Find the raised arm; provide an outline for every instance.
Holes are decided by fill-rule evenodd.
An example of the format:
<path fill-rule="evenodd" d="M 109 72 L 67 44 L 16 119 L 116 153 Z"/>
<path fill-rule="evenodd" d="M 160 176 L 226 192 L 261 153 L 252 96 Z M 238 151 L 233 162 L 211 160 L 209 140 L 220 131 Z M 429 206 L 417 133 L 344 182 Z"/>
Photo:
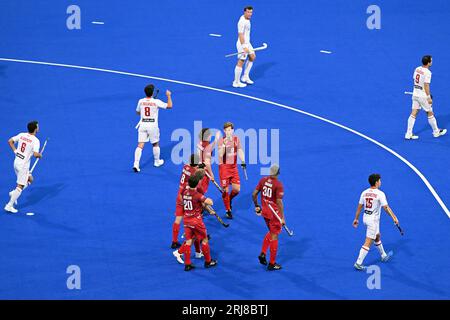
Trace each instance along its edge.
<path fill-rule="evenodd" d="M 168 98 L 167 105 L 167 109 L 171 109 L 173 106 L 173 104 L 171 96 L 171 93 L 168 89 L 166 92 L 167 100 Z"/>

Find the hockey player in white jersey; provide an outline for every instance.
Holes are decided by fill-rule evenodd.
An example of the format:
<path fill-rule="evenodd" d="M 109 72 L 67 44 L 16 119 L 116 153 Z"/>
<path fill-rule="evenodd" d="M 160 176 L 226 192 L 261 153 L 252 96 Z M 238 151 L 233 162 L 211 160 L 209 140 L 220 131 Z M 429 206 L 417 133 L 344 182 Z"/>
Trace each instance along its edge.
<path fill-rule="evenodd" d="M 135 158 L 133 168 L 135 172 L 140 172 L 140 160 L 145 143 L 149 142 L 153 145 L 154 165 L 156 167 L 163 165 L 164 160 L 160 159 L 160 149 L 159 144 L 160 130 L 158 124 L 158 112 L 160 108 L 165 109 L 171 109 L 173 105 L 170 91 L 166 90 L 167 103 L 153 97 L 154 89 L 154 85 L 150 84 L 144 88 L 146 96 L 145 98 L 139 100 L 136 111 L 139 116 L 140 114 L 140 120 L 138 134 L 138 145 L 135 151 Z"/>
<path fill-rule="evenodd" d="M 422 65 L 416 68 L 413 75 L 414 86 L 412 100 L 412 111 L 408 120 L 407 127 L 407 131 L 405 135 L 405 139 L 410 140 L 414 140 L 419 138 L 418 136 L 413 134 L 413 129 L 418 112 L 422 109 L 427 112 L 428 120 L 433 132 L 433 136 L 436 138 L 446 134 L 447 130 L 438 128 L 437 122 L 432 109 L 432 96 L 430 92 L 431 74 L 430 68 L 432 64 L 432 58 L 429 54 L 422 58 Z"/>
<path fill-rule="evenodd" d="M 380 218 L 381 208 L 383 208 L 391 217 L 396 225 L 398 225 L 399 221 L 389 206 L 385 194 L 379 189 L 381 185 L 381 176 L 378 174 L 371 174 L 368 179 L 371 187 L 363 191 L 360 197 L 359 203 L 357 207 L 356 214 L 353 225 L 356 229 L 358 226 L 361 209 L 364 209 L 363 223 L 367 227 L 365 243 L 360 250 L 358 258 L 354 265 L 357 270 L 365 270 L 366 266 L 363 266 L 363 262 L 373 242 L 374 242 L 381 256 L 381 260 L 384 262 L 388 261 L 393 254 L 393 252 L 386 253 L 381 242 L 380 225 Z"/>
<path fill-rule="evenodd" d="M 250 79 L 249 74 L 256 56 L 252 46 L 250 42 L 250 33 L 251 25 L 250 20 L 254 9 L 250 6 L 244 8 L 244 14 L 240 18 L 238 22 L 238 39 L 236 44 L 237 52 L 242 53 L 237 56 L 238 60 L 235 69 L 235 77 L 233 83 L 233 87 L 244 87 L 248 84 L 253 84 L 254 82 Z M 244 73 L 241 82 L 241 77 L 243 69 L 243 66 L 245 61 L 246 61 Z"/>
<path fill-rule="evenodd" d="M 4 208 L 5 211 L 13 213 L 17 213 L 18 211 L 14 206 L 23 191 L 28 185 L 32 183 L 33 178 L 29 171 L 30 167 L 31 157 L 41 158 L 42 156 L 39 152 L 40 142 L 36 135 L 39 130 L 38 121 L 33 121 L 27 124 L 28 133 L 21 133 L 9 139 L 8 143 L 15 155 L 14 168 L 17 178 L 16 182 L 17 184 L 15 189 L 9 193 L 10 199 Z"/>

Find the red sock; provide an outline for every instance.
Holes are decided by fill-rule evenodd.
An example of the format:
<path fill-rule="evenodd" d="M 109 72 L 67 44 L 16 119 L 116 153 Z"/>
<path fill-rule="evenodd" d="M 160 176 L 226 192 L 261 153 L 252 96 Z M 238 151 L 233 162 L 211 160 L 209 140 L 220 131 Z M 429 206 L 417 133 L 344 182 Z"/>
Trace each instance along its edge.
<path fill-rule="evenodd" d="M 173 235 L 172 242 L 176 242 L 178 241 L 178 237 L 180 228 L 180 224 L 174 223 L 173 226 Z"/>
<path fill-rule="evenodd" d="M 191 246 L 189 246 L 185 244 L 184 247 L 185 245 L 184 253 L 184 257 L 185 265 L 190 265 L 191 263 Z"/>
<path fill-rule="evenodd" d="M 202 251 L 205 257 L 205 261 L 209 263 L 211 261 L 210 248 L 208 243 L 204 244 L 203 242 L 202 244 Z"/>
<path fill-rule="evenodd" d="M 231 211 L 230 206 L 230 197 L 229 193 L 225 191 L 222 195 L 223 200 L 225 207 L 226 211 Z"/>
<path fill-rule="evenodd" d="M 239 194 L 239 191 L 235 190 L 232 190 L 230 196 L 230 201 L 236 196 Z"/>
<path fill-rule="evenodd" d="M 270 238 L 271 240 L 270 233 L 271 232 L 268 232 L 265 237 L 263 241 L 263 243 L 261 253 L 262 251 L 265 255 L 267 252 L 267 250 L 270 244 Z"/>
<path fill-rule="evenodd" d="M 185 241 L 179 249 L 178 248 L 178 253 L 181 254 L 183 254 L 185 251 L 186 244 Z"/>
<path fill-rule="evenodd" d="M 270 243 L 270 264 L 274 264 L 275 262 L 276 257 L 277 253 L 278 245 L 278 240 L 272 240 Z"/>
<path fill-rule="evenodd" d="M 195 251 L 198 253 L 202 252 L 200 250 L 200 241 L 196 239 L 194 241 Z"/>

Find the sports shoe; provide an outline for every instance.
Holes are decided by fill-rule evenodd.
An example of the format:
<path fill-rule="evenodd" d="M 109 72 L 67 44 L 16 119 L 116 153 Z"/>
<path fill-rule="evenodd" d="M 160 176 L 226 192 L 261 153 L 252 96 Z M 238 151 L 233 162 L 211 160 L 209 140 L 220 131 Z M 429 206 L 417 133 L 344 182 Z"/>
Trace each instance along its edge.
<path fill-rule="evenodd" d="M 355 263 L 354 266 L 355 269 L 361 271 L 365 270 L 366 268 L 365 266 Z"/>
<path fill-rule="evenodd" d="M 164 160 L 162 159 L 158 160 L 156 160 L 154 161 L 154 165 L 155 167 L 159 167 L 163 165 L 164 164 Z"/>
<path fill-rule="evenodd" d="M 171 249 L 176 249 L 182 246 L 181 245 L 179 242 L 172 242 L 171 247 Z"/>
<path fill-rule="evenodd" d="M 446 134 L 447 133 L 447 129 L 438 129 L 440 130 L 436 133 L 433 133 L 433 135 L 436 139 L 437 138 Z"/>
<path fill-rule="evenodd" d="M 184 271 L 189 271 L 196 268 L 195 267 L 195 266 L 191 264 L 187 265 L 185 265 Z"/>
<path fill-rule="evenodd" d="M 281 265 L 280 265 L 277 263 L 273 264 L 269 264 L 267 269 L 270 271 L 274 271 L 282 269 Z"/>
<path fill-rule="evenodd" d="M 414 140 L 419 139 L 419 136 L 412 134 L 410 134 L 406 133 L 405 135 L 405 139 L 408 140 Z"/>
<path fill-rule="evenodd" d="M 182 254 L 179 253 L 178 250 L 174 250 L 176 251 L 173 251 L 173 254 L 176 259 L 177 259 L 178 263 L 183 264 L 184 264 L 184 260 L 182 258 Z"/>
<path fill-rule="evenodd" d="M 247 84 L 243 83 L 239 81 L 239 82 L 234 81 L 232 85 L 233 87 L 238 88 L 242 88 L 247 86 Z"/>
<path fill-rule="evenodd" d="M 4 208 L 5 211 L 12 213 L 17 213 L 18 211 L 18 210 L 14 208 L 14 207 L 7 204 Z"/>
<path fill-rule="evenodd" d="M 14 191 L 10 191 L 9 193 L 10 199 L 12 195 L 12 193 Z M 14 203 L 16 206 L 18 203 L 16 199 Z"/>
<path fill-rule="evenodd" d="M 205 256 L 203 254 L 202 252 L 195 252 L 195 257 L 196 259 L 200 259 Z"/>
<path fill-rule="evenodd" d="M 252 84 L 254 84 L 254 80 L 253 82 L 249 77 L 243 77 L 242 79 L 241 77 L 241 81 L 251 85 Z"/>
<path fill-rule="evenodd" d="M 390 260 L 393 255 L 393 251 L 389 251 L 385 257 L 382 257 L 381 261 L 384 262 L 386 262 Z"/>
<path fill-rule="evenodd" d="M 231 211 L 227 211 L 226 214 L 226 218 L 229 219 L 233 219 L 233 216 Z"/>
<path fill-rule="evenodd" d="M 258 257 L 259 261 L 262 265 L 266 265 L 268 264 L 266 259 L 266 255 L 263 253 L 261 253 Z"/>
<path fill-rule="evenodd" d="M 205 268 L 209 268 L 214 267 L 217 265 L 217 261 L 212 259 L 210 262 L 205 262 L 204 264 Z"/>

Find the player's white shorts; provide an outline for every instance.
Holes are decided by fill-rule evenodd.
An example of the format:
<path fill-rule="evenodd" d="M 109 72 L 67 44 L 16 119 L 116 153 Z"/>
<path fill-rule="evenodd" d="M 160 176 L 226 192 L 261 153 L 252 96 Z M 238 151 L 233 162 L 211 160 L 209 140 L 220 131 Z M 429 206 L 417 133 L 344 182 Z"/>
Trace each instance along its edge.
<path fill-rule="evenodd" d="M 365 221 L 364 222 L 364 226 L 365 225 L 367 229 L 366 233 L 366 237 L 372 239 L 376 239 L 377 234 L 381 233 L 380 232 L 380 225 L 379 221 L 373 221 L 367 220 Z"/>
<path fill-rule="evenodd" d="M 138 133 L 138 143 L 144 143 L 149 142 L 153 144 L 159 142 L 160 134 L 160 132 L 159 127 L 153 127 L 141 128 L 140 126 Z"/>
<path fill-rule="evenodd" d="M 27 185 L 30 174 L 29 171 L 29 165 L 27 165 L 17 161 L 14 161 L 14 168 L 17 178 L 16 184 L 23 185 L 23 186 Z"/>
<path fill-rule="evenodd" d="M 422 109 L 427 112 L 431 112 L 432 110 L 432 105 L 429 104 L 426 97 L 419 97 L 413 96 L 412 99 L 412 109 L 414 109 L 418 110 Z"/>
<path fill-rule="evenodd" d="M 244 50 L 244 49 L 242 45 L 239 40 L 238 40 L 236 44 L 237 50 L 237 52 L 243 52 Z M 242 60 L 246 60 L 248 55 L 247 53 L 242 53 L 237 56 L 238 59 Z M 248 44 L 248 48 L 250 53 L 253 54 L 255 53 L 251 44 Z"/>

